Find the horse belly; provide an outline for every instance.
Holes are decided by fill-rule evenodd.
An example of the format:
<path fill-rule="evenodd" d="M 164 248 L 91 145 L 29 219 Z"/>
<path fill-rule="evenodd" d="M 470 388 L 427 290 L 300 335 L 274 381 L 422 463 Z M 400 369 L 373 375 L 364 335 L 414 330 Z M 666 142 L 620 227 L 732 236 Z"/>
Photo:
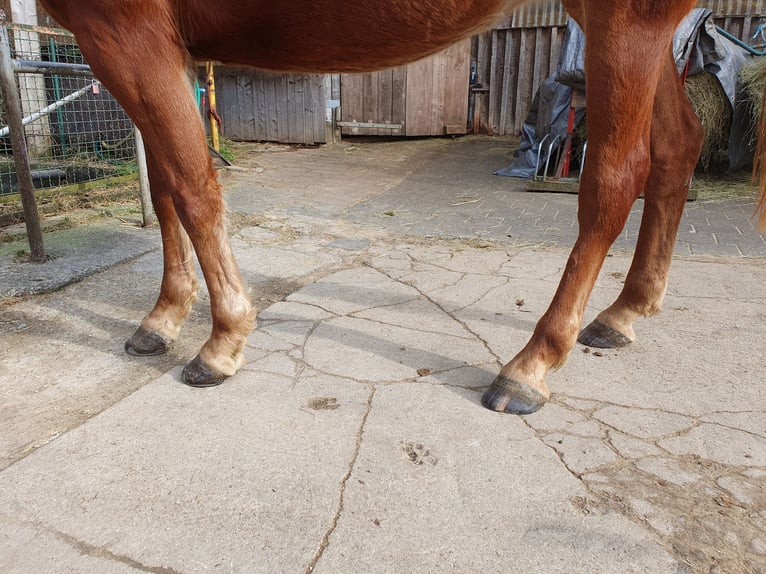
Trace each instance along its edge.
<path fill-rule="evenodd" d="M 248 1 L 232 2 L 217 8 L 212 15 L 210 5 L 199 0 L 188 0 L 185 4 L 186 13 L 181 15 L 182 29 L 188 49 L 193 57 L 247 65 L 275 71 L 332 72 L 361 72 L 400 65 L 434 53 L 492 24 L 505 9 L 520 4 L 521 0 L 454 0 L 379 0 L 372 2 L 348 2 L 344 0 L 294 0 L 290 2 Z"/>

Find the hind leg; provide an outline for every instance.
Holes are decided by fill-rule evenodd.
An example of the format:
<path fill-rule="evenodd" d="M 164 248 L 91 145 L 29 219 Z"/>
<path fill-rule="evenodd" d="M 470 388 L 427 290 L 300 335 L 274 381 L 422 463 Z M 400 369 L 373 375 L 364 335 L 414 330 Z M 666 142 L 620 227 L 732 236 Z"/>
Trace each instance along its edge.
<path fill-rule="evenodd" d="M 586 303 L 610 246 L 622 230 L 633 203 L 645 188 L 651 169 L 651 129 L 654 98 L 664 72 L 668 50 L 676 25 L 693 5 L 692 0 L 680 2 L 613 2 L 606 0 L 585 0 L 566 4 L 574 8 L 587 35 L 586 66 L 587 97 L 589 114 L 588 134 L 590 146 L 582 179 L 578 210 L 579 234 L 569 258 L 557 291 L 548 309 L 538 323 L 529 342 L 504 368 L 483 397 L 482 403 L 491 410 L 519 414 L 533 413 L 545 403 L 550 393 L 544 379 L 549 371 L 562 365 L 576 341 Z"/>
<path fill-rule="evenodd" d="M 659 312 L 664 295 L 677 232 L 688 192 L 689 181 L 700 152 L 703 134 L 700 123 L 693 111 L 678 76 L 673 58 L 669 55 L 664 66 L 654 105 L 651 139 L 651 169 L 645 189 L 645 205 L 634 258 L 622 291 L 615 302 L 601 313 L 579 334 L 578 341 L 583 344 L 603 348 L 614 348 L 624 346 L 635 339 L 633 324 L 639 316 L 649 316 Z"/>
<path fill-rule="evenodd" d="M 125 0 L 122 8 L 103 15 L 99 6 L 84 7 L 70 19 L 82 50 L 97 75 L 121 103 L 142 132 L 151 161 L 150 176 L 154 204 L 163 233 L 165 270 L 159 301 L 138 330 L 158 334 L 160 339 L 173 338 L 192 301 L 195 288 L 188 241 L 196 252 L 210 294 L 213 325 L 211 334 L 196 357 L 184 370 L 183 381 L 194 386 L 210 386 L 235 373 L 242 363 L 245 338 L 253 326 L 255 314 L 231 251 L 224 223 L 224 207 L 218 183 L 208 155 L 204 130 L 192 96 L 187 74 L 188 54 L 178 38 L 173 15 L 164 4 L 142 5 L 141 17 L 136 17 L 137 3 Z M 166 342 L 148 342 L 148 348 L 160 350 Z M 129 347 L 136 348 L 140 333 L 129 340 Z"/>

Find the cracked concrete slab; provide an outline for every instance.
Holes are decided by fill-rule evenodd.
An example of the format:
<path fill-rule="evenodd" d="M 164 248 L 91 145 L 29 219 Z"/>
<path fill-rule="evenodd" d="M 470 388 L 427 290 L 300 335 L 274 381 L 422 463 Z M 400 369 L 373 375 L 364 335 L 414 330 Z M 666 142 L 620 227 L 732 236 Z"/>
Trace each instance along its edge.
<path fill-rule="evenodd" d="M 97 221 L 86 226 L 47 233 L 45 237 L 46 253 L 49 259 L 45 266 L 19 259 L 16 252 L 26 252 L 29 248 L 25 241 L 15 241 L 11 243 L 0 243 L 0 298 L 24 296 L 51 292 L 96 273 L 157 249 L 161 243 L 157 230 L 144 230 L 132 224 L 125 224 L 116 219 L 108 221 Z"/>
<path fill-rule="evenodd" d="M 548 377 L 552 401 L 536 414 L 521 419 L 484 411 L 478 400 L 501 366 L 525 343 L 556 287 L 566 256 L 576 198 L 528 194 L 479 171 L 503 156 L 496 140 L 394 142 L 270 152 L 257 157 L 264 171 L 225 173 L 234 247 L 259 308 L 259 325 L 247 340 L 247 365 L 221 387 L 202 391 L 181 386 L 178 366 L 193 356 L 208 334 L 210 317 L 204 288 L 180 339 L 167 356 L 138 359 L 125 356 L 121 347 L 153 300 L 162 272 L 156 250 L 53 293 L 0 306 L 0 569 L 4 572 L 355 572 L 359 571 L 589 573 L 647 572 L 766 573 L 766 405 L 762 391 L 766 333 L 766 247 L 742 235 L 744 257 L 676 256 L 662 314 L 636 323 L 637 341 L 618 352 L 576 347 L 565 366 Z M 586 312 L 586 322 L 617 296 L 630 264 L 630 255 L 617 249 L 607 259 Z M 737 226 L 747 211 L 724 202 L 686 209 L 685 221 L 720 210 L 719 218 Z M 622 246 L 634 237 L 639 218 L 630 217 Z M 462 205 L 467 182 L 480 201 Z M 459 162 L 469 148 L 479 156 L 467 167 Z M 501 207 L 514 219 L 501 226 L 495 210 Z"/>
<path fill-rule="evenodd" d="M 44 451 L 40 451 L 5 470 L 0 480 L 0 530 L 6 533 L 2 540 L 16 540 L 5 527 L 12 519 L 44 536 L 64 533 L 73 553 L 80 553 L 79 545 L 108 549 L 110 555 L 128 556 L 147 570 L 164 568 L 172 572 L 226 571 L 255 572 L 293 571 L 302 569 L 310 561 L 338 503 L 338 486 L 347 469 L 355 448 L 358 429 L 367 408 L 368 387 L 320 376 L 299 380 L 262 371 L 245 373 L 220 392 L 201 393 L 178 384 L 179 369 L 175 369 L 61 438 Z M 15 566 L 22 571 L 37 571 L 31 565 L 42 563 L 40 555 L 16 552 Z M 329 410 L 313 403 L 313 398 L 333 395 L 339 408 Z M 124 564 L 115 560 L 114 569 L 102 564 L 100 572 L 120 571 Z M 55 561 L 44 562 L 49 570 L 55 570 Z M 0 555 L 8 555 L 1 540 Z"/>
<path fill-rule="evenodd" d="M 678 572 L 678 563 L 638 527 L 613 512 L 585 514 L 581 510 L 578 499 L 587 493 L 580 482 L 562 467 L 554 453 L 537 440 L 533 431 L 517 418 L 507 420 L 476 409 L 480 395 L 469 391 L 411 383 L 378 388 L 364 429 L 362 449 L 344 492 L 344 511 L 327 549 L 315 572 L 601 572 Z"/>

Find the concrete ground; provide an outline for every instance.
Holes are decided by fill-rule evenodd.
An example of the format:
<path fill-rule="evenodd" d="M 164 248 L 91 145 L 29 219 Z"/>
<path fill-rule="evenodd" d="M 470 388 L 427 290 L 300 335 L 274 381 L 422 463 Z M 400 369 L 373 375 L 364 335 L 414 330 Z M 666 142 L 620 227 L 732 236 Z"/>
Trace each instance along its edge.
<path fill-rule="evenodd" d="M 687 203 L 663 314 L 637 323 L 638 342 L 616 352 L 576 347 L 564 368 L 548 377 L 553 400 L 538 413 L 523 418 L 489 412 L 480 406 L 481 391 L 524 343 L 552 296 L 576 231 L 576 196 L 526 193 L 519 182 L 490 175 L 508 163 L 512 144 L 499 138 L 350 143 L 310 149 L 240 145 L 236 169 L 223 172 L 234 249 L 260 310 L 258 326 L 248 340 L 246 368 L 218 388 L 201 390 L 179 384 L 180 365 L 193 356 L 207 335 L 210 320 L 204 291 L 177 345 L 166 356 L 142 359 L 125 356 L 121 347 L 155 298 L 162 270 L 158 233 L 137 228 L 129 215 L 46 235 L 54 260 L 39 266 L 13 261 L 19 245 L 4 245 L 0 253 L 0 495 L 0 573 L 406 572 L 645 573 L 766 573 L 766 396 L 764 392 L 766 337 L 766 240 L 751 227 L 752 196 Z M 627 270 L 640 215 L 640 202 L 606 263 L 586 313 L 586 322 L 616 297 Z M 59 277 L 78 282 L 48 294 L 29 295 L 53 289 Z"/>

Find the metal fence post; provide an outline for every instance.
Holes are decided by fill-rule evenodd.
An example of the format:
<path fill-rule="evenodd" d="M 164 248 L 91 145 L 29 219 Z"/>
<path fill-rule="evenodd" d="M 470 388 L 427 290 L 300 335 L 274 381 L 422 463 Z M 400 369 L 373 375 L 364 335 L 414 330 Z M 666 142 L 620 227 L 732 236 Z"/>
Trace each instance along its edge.
<path fill-rule="evenodd" d="M 140 131 L 136 126 L 135 131 L 136 155 L 138 168 L 139 182 L 139 188 L 142 208 L 143 226 L 145 227 L 153 224 L 154 220 L 150 192 L 150 186 L 145 149 L 142 136 Z"/>
<path fill-rule="evenodd" d="M 41 262 L 45 260 L 45 254 L 39 216 L 29 162 L 24 129 L 22 123 L 22 109 L 16 83 L 11 56 L 9 35 L 6 25 L 6 14 L 0 9 L 0 89 L 2 90 L 10 132 L 10 137 L 22 203 L 30 250 L 30 259 L 35 262 Z"/>

